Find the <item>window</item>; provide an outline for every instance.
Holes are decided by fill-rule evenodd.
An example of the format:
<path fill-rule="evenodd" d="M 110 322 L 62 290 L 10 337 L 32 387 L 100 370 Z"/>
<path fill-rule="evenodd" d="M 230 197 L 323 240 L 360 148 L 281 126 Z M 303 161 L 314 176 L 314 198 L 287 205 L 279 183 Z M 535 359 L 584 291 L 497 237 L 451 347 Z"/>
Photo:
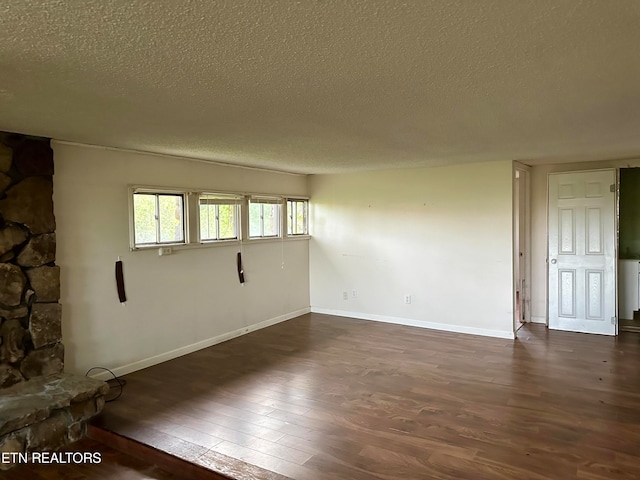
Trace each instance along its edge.
<path fill-rule="evenodd" d="M 200 242 L 230 240 L 238 239 L 238 225 L 240 197 L 227 196 L 212 194 L 204 194 L 199 196 L 199 215 L 200 237 Z"/>
<path fill-rule="evenodd" d="M 249 238 L 258 238 L 277 237 L 281 236 L 280 229 L 280 221 L 281 199 L 270 197 L 253 197 L 249 199 Z"/>
<path fill-rule="evenodd" d="M 159 254 L 163 256 L 172 253 L 173 249 L 206 247 L 215 245 L 222 246 L 247 240 L 282 239 L 307 236 L 309 229 L 309 200 L 304 198 L 289 198 L 282 196 L 230 192 L 218 193 L 214 191 L 139 185 L 129 185 L 129 233 L 131 250 L 147 250 L 160 247 Z"/>
<path fill-rule="evenodd" d="M 308 200 L 304 199 L 287 199 L 287 234 L 291 236 L 300 235 L 308 235 Z"/>
<path fill-rule="evenodd" d="M 134 243 L 134 247 L 165 244 L 185 243 L 185 193 L 152 192 L 148 191 L 133 191 Z"/>

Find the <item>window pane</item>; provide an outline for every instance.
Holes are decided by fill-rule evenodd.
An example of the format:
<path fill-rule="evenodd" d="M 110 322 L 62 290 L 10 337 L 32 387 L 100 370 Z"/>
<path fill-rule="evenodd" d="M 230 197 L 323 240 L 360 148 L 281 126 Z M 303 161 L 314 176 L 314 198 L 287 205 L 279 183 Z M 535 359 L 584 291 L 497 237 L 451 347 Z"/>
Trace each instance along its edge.
<path fill-rule="evenodd" d="M 294 234 L 307 234 L 306 228 L 306 224 L 307 212 L 306 210 L 307 202 L 299 201 L 296 202 L 297 206 L 296 211 L 296 218 L 294 219 L 295 225 L 295 229 Z"/>
<path fill-rule="evenodd" d="M 287 202 L 288 222 L 288 235 L 305 235 L 309 232 L 307 231 L 308 207 L 308 201 L 304 200 L 290 200 Z"/>
<path fill-rule="evenodd" d="M 294 233 L 294 227 L 293 223 L 292 216 L 294 213 L 294 202 L 288 199 L 287 204 L 287 213 L 288 217 L 287 224 L 287 234 L 290 235 Z"/>
<path fill-rule="evenodd" d="M 141 244 L 156 243 L 156 203 L 154 194 L 134 194 L 133 198 L 134 204 L 134 229 L 135 245 Z"/>
<path fill-rule="evenodd" d="M 261 216 L 261 204 L 257 203 L 249 202 L 249 237 L 259 237 L 261 234 L 260 226 L 261 222 L 260 214 Z"/>
<path fill-rule="evenodd" d="M 263 223 L 264 225 L 263 236 L 278 236 L 278 217 L 277 213 L 278 205 L 274 204 L 263 204 Z"/>
<path fill-rule="evenodd" d="M 210 240 L 215 239 L 215 205 L 204 205 L 200 204 L 200 240 Z"/>
<path fill-rule="evenodd" d="M 183 195 L 158 195 L 159 200 L 160 243 L 184 242 L 183 200 Z"/>
<path fill-rule="evenodd" d="M 223 204 L 218 206 L 219 208 L 219 225 L 220 239 L 229 239 L 236 238 L 235 216 L 236 206 L 234 205 L 225 205 Z"/>

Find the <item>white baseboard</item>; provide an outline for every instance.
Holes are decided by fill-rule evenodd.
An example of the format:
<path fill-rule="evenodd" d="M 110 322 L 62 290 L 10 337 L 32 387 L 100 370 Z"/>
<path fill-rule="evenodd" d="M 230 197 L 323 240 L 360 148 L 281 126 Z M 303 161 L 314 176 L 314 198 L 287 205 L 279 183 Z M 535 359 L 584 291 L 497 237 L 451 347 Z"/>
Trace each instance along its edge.
<path fill-rule="evenodd" d="M 431 322 L 395 317 L 383 316 L 379 315 L 354 312 L 311 307 L 311 313 L 318 313 L 367 320 L 404 325 L 443 331 L 477 335 L 499 338 L 510 339 L 514 339 L 516 335 L 511 331 L 505 331 L 493 330 L 471 327 Z"/>
<path fill-rule="evenodd" d="M 160 354 L 125 365 L 111 369 L 116 376 L 121 376 L 167 361 L 217 344 L 246 334 L 305 314 L 311 311 L 309 307 L 292 312 L 232 331 Z M 114 377 L 108 372 L 104 371 L 90 376 L 100 380 L 108 380 Z"/>
<path fill-rule="evenodd" d="M 531 323 L 537 323 L 546 324 L 547 322 L 546 317 L 542 316 L 531 316 Z"/>

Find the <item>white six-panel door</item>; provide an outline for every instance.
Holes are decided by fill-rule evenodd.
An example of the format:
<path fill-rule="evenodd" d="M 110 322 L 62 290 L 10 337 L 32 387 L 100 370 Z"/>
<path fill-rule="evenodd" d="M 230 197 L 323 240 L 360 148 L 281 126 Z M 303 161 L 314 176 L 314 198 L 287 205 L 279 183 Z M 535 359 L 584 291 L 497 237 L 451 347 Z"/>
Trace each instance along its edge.
<path fill-rule="evenodd" d="M 616 316 L 615 187 L 615 170 L 596 171 L 549 174 L 548 261 L 549 328 L 561 330 L 612 335 L 617 334 Z"/>

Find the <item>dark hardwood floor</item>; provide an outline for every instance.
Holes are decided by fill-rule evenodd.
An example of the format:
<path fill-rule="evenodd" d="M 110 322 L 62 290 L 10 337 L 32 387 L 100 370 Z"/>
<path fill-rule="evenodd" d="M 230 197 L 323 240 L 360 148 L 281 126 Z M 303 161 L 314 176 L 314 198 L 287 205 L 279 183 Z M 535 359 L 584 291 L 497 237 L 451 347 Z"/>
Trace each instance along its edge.
<path fill-rule="evenodd" d="M 121 398 L 107 405 L 98 425 L 234 478 L 355 479 L 640 479 L 640 334 L 627 333 L 612 337 L 549 331 L 541 325 L 524 325 L 515 341 L 450 333 L 315 314 L 309 314 L 126 376 L 127 384 Z"/>

